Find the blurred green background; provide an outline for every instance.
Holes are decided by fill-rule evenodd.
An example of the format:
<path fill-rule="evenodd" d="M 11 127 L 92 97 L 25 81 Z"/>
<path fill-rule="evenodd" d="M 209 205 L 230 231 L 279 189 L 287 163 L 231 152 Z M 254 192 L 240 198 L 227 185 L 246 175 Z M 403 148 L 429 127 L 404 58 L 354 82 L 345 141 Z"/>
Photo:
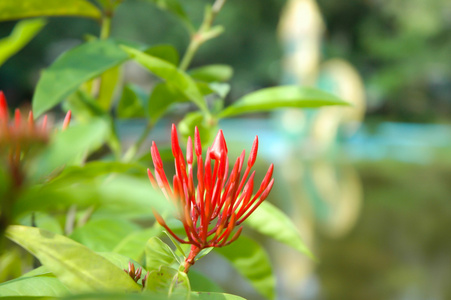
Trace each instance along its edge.
<path fill-rule="evenodd" d="M 295 130 L 299 123 L 291 123 L 285 114 L 266 114 L 221 123 L 227 139 L 232 141 L 232 156 L 244 147 L 249 148 L 253 135 L 258 134 L 262 142 L 260 163 L 263 170 L 269 162 L 275 162 L 277 185 L 270 199 L 294 218 L 307 242 L 319 259 L 318 263 L 302 258 L 279 245 L 268 244 L 279 279 L 279 299 L 451 299 L 451 248 L 449 228 L 451 220 L 451 76 L 451 4 L 449 0 L 332 1 L 318 0 L 316 4 L 325 25 L 318 54 L 322 61 L 334 58 L 343 59 L 353 66 L 363 81 L 366 106 L 363 123 L 349 132 L 341 131 L 347 119 L 337 120 L 338 133 L 326 144 L 311 143 L 317 124 L 305 122 L 303 129 Z M 258 88 L 277 85 L 284 81 L 283 59 L 288 50 L 278 37 L 278 28 L 284 5 L 291 1 L 277 0 L 229 0 L 215 22 L 225 26 L 226 33 L 203 46 L 193 61 L 193 66 L 217 63 L 230 64 L 234 70 L 228 102 Z M 41 70 L 51 64 L 63 52 L 82 42 L 87 34 L 98 34 L 99 26 L 92 20 L 77 18 L 50 18 L 45 28 L 23 49 L 0 68 L 0 86 L 13 107 L 29 103 Z M 189 40 L 187 33 L 173 16 L 144 1 L 126 0 L 119 8 L 113 20 L 112 37 L 152 45 L 170 42 L 183 54 Z M 222 274 L 210 275 L 235 293 L 251 299 L 260 299 L 248 286 L 236 282 L 236 276 L 228 269 Z M 185 4 L 190 16 L 200 23 L 205 3 L 213 1 L 187 0 Z M 145 73 L 133 69 L 127 78 L 149 89 L 152 78 Z M 16 22 L 2 22 L 0 26 L 0 37 L 8 35 Z M 208 272 L 208 260 L 198 266 Z M 317 112 L 307 112 L 302 117 L 313 119 L 309 115 Z"/>

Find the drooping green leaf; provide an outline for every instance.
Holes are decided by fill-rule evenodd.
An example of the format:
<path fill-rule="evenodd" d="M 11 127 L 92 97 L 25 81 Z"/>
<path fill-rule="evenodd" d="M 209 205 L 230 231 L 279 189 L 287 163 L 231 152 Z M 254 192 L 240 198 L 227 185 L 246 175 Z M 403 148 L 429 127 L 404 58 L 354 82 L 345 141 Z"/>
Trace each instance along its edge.
<path fill-rule="evenodd" d="M 109 134 L 108 124 L 102 120 L 95 120 L 87 124 L 70 125 L 65 131 L 59 132 L 54 138 L 51 143 L 41 155 L 34 166 L 33 170 L 35 175 L 38 176 L 46 175 L 58 168 L 62 168 L 66 164 L 76 162 L 76 159 L 86 154 L 100 146 Z"/>
<path fill-rule="evenodd" d="M 84 0 L 22 0 L 18 1 L 14 0 L 2 0 L 0 3 L 0 21 L 15 20 L 25 18 L 44 16 L 74 16 L 92 18 L 97 19 L 101 19 L 101 13 L 99 9 L 88 1 Z"/>
<path fill-rule="evenodd" d="M 190 296 L 191 296 L 190 299 L 195 300 L 245 300 L 247 299 L 238 296 L 224 293 L 206 292 L 192 292 Z"/>
<path fill-rule="evenodd" d="M 120 46 L 139 63 L 148 69 L 157 76 L 163 79 L 183 94 L 205 112 L 209 113 L 203 96 L 193 79 L 180 69 L 164 60 L 147 54 L 136 49 L 125 46 Z"/>
<path fill-rule="evenodd" d="M 0 293 L 1 297 L 14 296 L 14 297 L 23 296 L 36 296 L 59 297 L 69 294 L 69 290 L 59 281 L 59 279 L 53 276 L 37 276 L 35 277 L 22 277 L 2 283 L 0 285 Z"/>
<path fill-rule="evenodd" d="M 314 259 L 313 255 L 304 243 L 297 229 L 289 217 L 269 202 L 263 202 L 250 216 L 246 221 L 246 224 L 252 227 L 259 232 L 277 240 Z"/>
<path fill-rule="evenodd" d="M 118 118 L 140 118 L 145 116 L 145 109 L 141 102 L 138 94 L 129 86 L 124 86 L 123 92 L 116 110 Z"/>
<path fill-rule="evenodd" d="M 139 226 L 127 220 L 115 218 L 104 218 L 102 219 L 91 220 L 81 227 L 75 228 L 69 237 L 95 251 L 112 251 L 117 244 L 129 234 L 139 229 Z"/>
<path fill-rule="evenodd" d="M 294 86 L 281 86 L 262 89 L 244 96 L 228 107 L 219 114 L 220 119 L 221 118 L 229 117 L 247 113 L 266 111 L 282 108 L 313 108 L 331 105 L 350 105 L 332 94 L 313 88 Z"/>
<path fill-rule="evenodd" d="M 10 35 L 0 40 L 0 66 L 9 58 L 15 54 L 25 46 L 29 41 L 35 37 L 46 24 L 46 21 L 42 19 L 33 19 L 31 20 L 24 20 L 17 23 L 14 28 Z M 1 13 L 1 7 L 0 9 L 0 15 Z"/>
<path fill-rule="evenodd" d="M 48 69 L 44 71 L 37 85 L 32 104 L 35 115 L 38 116 L 47 110 L 58 104 L 75 91 L 84 82 L 90 79 L 97 77 L 105 71 L 122 63 L 128 58 L 127 54 L 123 51 L 111 40 L 96 40 L 81 45 L 66 52 L 57 59 Z"/>
<path fill-rule="evenodd" d="M 161 266 L 159 270 L 150 271 L 145 288 L 145 291 L 150 291 L 154 292 L 163 293 L 169 296 L 174 296 L 178 299 L 189 299 L 190 294 L 191 290 L 189 280 L 187 274 L 165 266 Z"/>
<path fill-rule="evenodd" d="M 137 261 L 141 261 L 144 255 L 146 244 L 149 238 L 153 237 L 157 235 L 161 232 L 161 228 L 159 226 L 155 227 L 143 230 L 134 232 L 125 237 L 122 241 L 117 244 L 113 250 L 115 252 L 124 255 L 133 259 Z"/>
<path fill-rule="evenodd" d="M 170 12 L 180 19 L 190 32 L 194 32 L 194 28 L 184 9 L 178 0 L 146 0 L 153 3 L 160 8 L 164 10 L 166 10 Z"/>
<path fill-rule="evenodd" d="M 194 79 L 207 82 L 224 82 L 229 81 L 233 74 L 233 69 L 227 65 L 216 64 L 214 65 L 209 65 L 196 68 L 189 71 L 189 73 Z"/>
<path fill-rule="evenodd" d="M 242 276 L 249 280 L 249 281 L 256 290 L 269 299 L 275 299 L 275 277 L 274 277 L 268 255 L 260 245 L 251 239 L 241 235 L 237 240 L 227 247 L 218 248 L 216 252 L 227 258 Z"/>
<path fill-rule="evenodd" d="M 179 62 L 179 55 L 176 49 L 171 45 L 166 45 L 162 44 L 164 45 L 158 45 L 151 47 L 145 51 L 143 52 L 145 53 L 152 56 L 159 58 L 175 66 L 177 66 Z"/>
<path fill-rule="evenodd" d="M 178 260 L 178 258 L 171 248 L 160 239 L 157 237 L 152 237 L 147 242 L 145 251 L 146 255 L 146 269 L 150 271 L 154 270 L 158 270 L 162 266 L 169 266 Z"/>
<path fill-rule="evenodd" d="M 29 251 L 39 259 L 43 265 L 47 267 L 70 291 L 75 292 L 112 291 L 112 290 L 123 291 L 137 291 L 141 288 L 123 271 L 110 262 L 86 247 L 66 237 L 59 235 L 38 228 L 15 225 L 7 229 L 6 236 Z"/>

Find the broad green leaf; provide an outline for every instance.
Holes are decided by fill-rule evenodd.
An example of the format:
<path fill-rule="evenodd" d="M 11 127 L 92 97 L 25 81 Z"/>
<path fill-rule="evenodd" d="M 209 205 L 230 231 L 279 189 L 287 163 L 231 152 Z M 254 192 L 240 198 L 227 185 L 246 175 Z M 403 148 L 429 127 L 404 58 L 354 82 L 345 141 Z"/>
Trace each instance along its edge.
<path fill-rule="evenodd" d="M 24 20 L 17 23 L 14 28 L 10 35 L 0 40 L 0 66 L 9 58 L 15 54 L 27 44 L 31 39 L 35 37 L 46 24 L 46 21 L 42 19 L 33 19 L 31 20 Z M 0 8 L 0 14 L 2 13 Z"/>
<path fill-rule="evenodd" d="M 313 255 L 304 243 L 297 229 L 289 217 L 269 202 L 263 202 L 249 217 L 245 222 L 245 223 L 261 233 L 277 240 L 314 259 Z"/>
<path fill-rule="evenodd" d="M 169 296 L 182 297 L 188 300 L 190 295 L 191 290 L 189 280 L 187 274 L 165 266 L 161 266 L 159 270 L 150 271 L 145 288 L 145 291 L 149 291 L 167 294 Z"/>
<path fill-rule="evenodd" d="M 42 16 L 75 16 L 99 19 L 101 18 L 101 13 L 99 9 L 88 1 L 84 0 L 21 0 L 20 1 L 14 0 L 2 0 L 0 3 L 0 21 L 12 20 Z"/>
<path fill-rule="evenodd" d="M 77 295 L 69 296 L 62 298 L 58 298 L 64 300 L 168 300 L 168 296 L 157 293 L 145 292 L 147 293 L 132 293 L 122 294 L 118 293 L 110 294 L 105 293 L 101 294 L 91 294 Z M 176 298 L 172 297 L 171 300 L 178 300 L 183 298 Z M 11 299 L 14 300 L 16 299 Z"/>
<path fill-rule="evenodd" d="M 116 66 L 104 72 L 100 77 L 100 86 L 98 98 L 98 104 L 104 111 L 108 111 L 110 108 L 112 103 L 115 90 L 120 77 L 120 67 Z"/>
<path fill-rule="evenodd" d="M 233 70 L 230 66 L 226 65 L 217 64 L 215 65 L 209 65 L 196 68 L 189 71 L 189 73 L 194 79 L 207 82 L 224 82 L 229 81 L 233 74 Z"/>
<path fill-rule="evenodd" d="M 175 66 L 177 66 L 179 62 L 179 55 L 176 49 L 171 45 L 158 45 L 151 47 L 143 52 L 145 53 L 152 56 L 159 58 Z"/>
<path fill-rule="evenodd" d="M 184 72 L 166 61 L 156 57 L 147 54 L 136 49 L 125 46 L 120 46 L 139 63 L 148 69 L 157 76 L 163 79 L 183 94 L 205 112 L 209 114 L 205 100 L 194 80 Z"/>
<path fill-rule="evenodd" d="M 68 51 L 62 55 L 47 69 L 43 73 L 37 85 L 32 104 L 35 115 L 38 116 L 47 110 L 58 104 L 75 91 L 84 82 L 90 79 L 97 77 L 107 70 L 118 65 L 127 60 L 128 56 L 111 40 L 97 40 L 83 44 Z"/>
<path fill-rule="evenodd" d="M 146 269 L 150 271 L 154 270 L 158 270 L 162 266 L 169 266 L 178 260 L 178 258 L 171 248 L 160 239 L 157 237 L 152 237 L 147 242 L 145 251 L 146 255 Z"/>
<path fill-rule="evenodd" d="M 33 277 L 40 276 L 44 275 L 49 277 L 54 276 L 45 266 L 41 266 L 28 272 L 22 275 L 21 277 Z"/>
<path fill-rule="evenodd" d="M 281 86 L 262 89 L 244 96 L 228 107 L 219 114 L 220 118 L 230 117 L 242 114 L 255 112 L 268 111 L 280 108 L 313 108 L 331 105 L 350 105 L 332 94 L 313 88 L 294 86 Z"/>
<path fill-rule="evenodd" d="M 118 119 L 119 118 L 140 118 L 145 116 L 145 109 L 141 103 L 140 98 L 130 86 L 125 86 L 122 93 L 119 103 L 116 109 Z"/>
<path fill-rule="evenodd" d="M 194 28 L 192 24 L 185 11 L 181 5 L 178 0 L 146 0 L 153 3 L 160 8 L 168 11 L 175 15 L 178 19 L 180 19 L 190 32 L 194 32 Z"/>
<path fill-rule="evenodd" d="M 108 124 L 102 120 L 94 120 L 90 123 L 86 124 L 71 125 L 64 131 L 58 132 L 47 149 L 42 153 L 34 166 L 33 173 L 37 176 L 46 175 L 55 170 L 62 167 L 66 164 L 74 162 L 75 159 L 86 154 L 100 146 L 109 134 Z"/>
<path fill-rule="evenodd" d="M 82 292 L 105 291 L 117 290 L 118 291 L 137 291 L 141 288 L 126 273 L 107 260 L 86 247 L 66 237 L 49 232 L 38 228 L 15 225 L 8 228 L 6 234 L 7 237 L 23 247 L 37 257 L 41 262 L 45 266 L 72 292 Z"/>
<path fill-rule="evenodd" d="M 190 281 L 191 289 L 196 291 L 211 292 L 223 292 L 222 288 L 214 282 L 209 278 L 208 277 L 193 269 L 190 269 L 188 276 Z"/>
<path fill-rule="evenodd" d="M 261 246 L 256 242 L 244 236 L 240 236 L 237 240 L 227 247 L 218 248 L 216 252 L 227 258 L 242 276 L 249 280 L 249 281 L 256 290 L 269 299 L 275 299 L 275 278 L 273 274 L 271 265 L 267 254 Z"/>
<path fill-rule="evenodd" d="M 116 218 L 105 219 L 98 219 L 87 222 L 84 226 L 76 228 L 69 237 L 95 251 L 112 251 L 117 244 L 129 234 L 139 229 L 139 226 L 129 221 Z"/>
<path fill-rule="evenodd" d="M 148 229 L 134 232 L 125 237 L 122 241 L 117 244 L 113 250 L 115 252 L 124 255 L 133 259 L 137 261 L 141 261 L 144 255 L 145 249 L 146 244 L 149 238 L 153 237 L 161 233 L 161 227 L 153 227 Z"/>
<path fill-rule="evenodd" d="M 19 296 L 37 296 L 60 297 L 69 294 L 69 290 L 60 282 L 58 278 L 51 276 L 39 276 L 35 277 L 22 277 L 2 283 L 0 285 L 0 293 L 1 297 L 12 296 L 18 297 Z"/>
<path fill-rule="evenodd" d="M 247 299 L 238 296 L 224 293 L 206 292 L 192 292 L 190 296 L 191 296 L 190 299 L 195 300 L 245 300 Z"/>

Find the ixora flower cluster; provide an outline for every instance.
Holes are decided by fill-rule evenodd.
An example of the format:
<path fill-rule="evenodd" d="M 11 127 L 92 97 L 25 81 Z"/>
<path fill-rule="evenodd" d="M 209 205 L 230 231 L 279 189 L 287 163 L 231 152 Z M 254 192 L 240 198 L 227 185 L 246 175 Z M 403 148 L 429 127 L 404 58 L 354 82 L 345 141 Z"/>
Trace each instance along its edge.
<path fill-rule="evenodd" d="M 185 261 L 185 273 L 194 264 L 195 258 L 203 248 L 227 246 L 237 239 L 242 231 L 242 226 L 232 235 L 235 228 L 248 218 L 267 197 L 273 186 L 273 163 L 269 168 L 255 195 L 253 193 L 255 171 L 249 176 L 256 159 L 258 148 L 258 136 L 254 141 L 243 176 L 240 176 L 245 159 L 245 150 L 237 159 L 231 172 L 228 177 L 229 164 L 227 147 L 222 130 L 219 130 L 212 146 L 208 148 L 204 163 L 199 132 L 195 127 L 194 143 L 195 155 L 197 159 L 197 187 L 195 187 L 193 176 L 194 168 L 193 163 L 194 157 L 192 139 L 188 137 L 186 156 L 186 160 L 181 150 L 175 125 L 172 124 L 172 150 L 175 161 L 175 174 L 173 178 L 173 188 L 171 189 L 163 168 L 163 164 L 155 141 L 151 147 L 151 153 L 155 170 L 155 177 L 148 169 L 148 176 L 153 186 L 161 189 L 167 199 L 173 202 L 177 210 L 177 217 L 182 223 L 186 233 L 187 240 L 182 239 L 173 232 L 158 213 L 154 212 L 157 221 L 180 243 L 191 244 L 190 254 Z"/>
<path fill-rule="evenodd" d="M 15 109 L 14 118 L 10 119 L 9 114 L 8 107 L 4 93 L 0 90 L 0 151 L 6 151 L 8 159 L 9 165 L 19 165 L 22 156 L 34 145 L 48 143 L 50 132 L 47 125 L 47 116 L 45 116 L 39 125 L 35 122 L 32 111 L 29 111 L 28 118 L 24 120 L 19 109 Z M 66 129 L 69 124 L 71 116 L 70 110 L 66 115 L 63 123 L 62 130 Z"/>

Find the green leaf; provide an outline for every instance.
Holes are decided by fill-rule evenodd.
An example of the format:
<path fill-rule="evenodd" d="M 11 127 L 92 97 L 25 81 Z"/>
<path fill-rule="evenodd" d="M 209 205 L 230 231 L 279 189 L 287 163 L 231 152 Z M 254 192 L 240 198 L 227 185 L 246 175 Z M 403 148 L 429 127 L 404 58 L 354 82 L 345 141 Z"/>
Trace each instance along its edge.
<path fill-rule="evenodd" d="M 254 288 L 268 299 L 274 299 L 275 295 L 275 278 L 272 272 L 272 268 L 267 254 L 259 244 L 247 237 L 242 236 L 229 246 L 217 249 L 217 252 L 229 260 L 241 275 L 248 279 Z"/>
<path fill-rule="evenodd" d="M 220 118 L 230 117 L 242 114 L 255 112 L 268 111 L 280 108 L 313 108 L 331 105 L 349 105 L 348 103 L 329 93 L 316 89 L 308 87 L 290 86 L 281 86 L 262 89 L 244 96 L 228 107 L 219 114 Z"/>
<path fill-rule="evenodd" d="M 175 66 L 179 65 L 179 55 L 176 49 L 171 45 L 158 45 L 151 47 L 143 52 L 145 53 L 152 56 L 159 58 Z"/>
<path fill-rule="evenodd" d="M 52 276 L 38 276 L 36 277 L 22 277 L 2 283 L 0 285 L 0 293 L 1 297 L 12 296 L 37 296 L 60 297 L 69 294 L 68 289 L 56 278 Z"/>
<path fill-rule="evenodd" d="M 180 4 L 178 0 L 146 0 L 153 3 L 158 7 L 164 10 L 166 10 L 170 12 L 175 15 L 178 19 L 180 19 L 187 28 L 189 32 L 194 32 L 194 28 L 191 22 L 182 6 Z"/>
<path fill-rule="evenodd" d="M 39 176 L 45 175 L 63 166 L 68 163 L 74 162 L 75 159 L 86 154 L 91 150 L 95 149 L 101 145 L 108 135 L 109 131 L 108 124 L 102 120 L 94 120 L 90 123 L 86 124 L 71 125 L 64 131 L 58 132 L 48 147 L 40 156 L 33 168 L 33 173 Z"/>
<path fill-rule="evenodd" d="M 194 79 L 207 82 L 225 82 L 231 79 L 233 72 L 233 68 L 227 65 L 218 64 L 213 65 L 209 65 L 189 70 L 189 73 Z"/>
<path fill-rule="evenodd" d="M 135 267 L 135 270 L 141 267 L 143 269 L 142 272 L 141 277 L 144 277 L 148 270 L 144 269 L 143 266 L 136 261 L 126 256 L 117 253 L 109 252 L 99 252 L 98 254 L 105 258 L 112 263 L 122 270 L 127 269 L 128 269 L 129 262 L 133 263 Z"/>
<path fill-rule="evenodd" d="M 238 296 L 224 293 L 201 292 L 192 292 L 190 296 L 191 296 L 190 299 L 195 300 L 245 300 L 247 299 Z"/>
<path fill-rule="evenodd" d="M 107 70 L 118 65 L 127 60 L 128 56 L 111 40 L 97 40 L 83 44 L 68 51 L 61 55 L 48 69 L 44 71 L 37 85 L 32 104 L 35 115 L 38 116 L 47 110 L 58 104 L 75 91 L 84 82 L 90 79 L 97 77 Z"/>
<path fill-rule="evenodd" d="M 25 46 L 29 41 L 35 37 L 46 24 L 46 21 L 43 19 L 33 19 L 31 20 L 24 20 L 17 23 L 9 36 L 2 39 L 0 39 L 0 66 L 9 58 L 15 54 Z M 1 8 L 0 13 L 1 15 Z"/>
<path fill-rule="evenodd" d="M 157 237 L 153 237 L 148 240 L 145 250 L 146 256 L 146 269 L 150 271 L 154 270 L 158 270 L 162 266 L 169 266 L 178 260 L 177 255 L 173 252 L 171 248 L 160 239 Z"/>
<path fill-rule="evenodd" d="M 179 122 L 178 127 L 178 131 L 186 140 L 190 136 L 194 135 L 195 128 L 197 125 L 201 138 L 202 144 L 205 145 L 209 144 L 217 130 L 217 126 L 214 126 L 205 121 L 204 115 L 200 112 L 196 111 L 196 112 L 187 113 L 183 119 Z"/>
<path fill-rule="evenodd" d="M 190 269 L 188 276 L 190 281 L 191 289 L 196 291 L 213 292 L 223 292 L 222 288 L 206 276 L 196 271 L 197 270 Z"/>
<path fill-rule="evenodd" d="M 304 243 L 297 229 L 289 217 L 269 202 L 263 202 L 249 217 L 246 221 L 246 224 L 263 234 L 275 239 L 314 259 L 313 255 Z"/>
<path fill-rule="evenodd" d="M 148 112 L 149 116 L 153 119 L 154 124 L 166 111 L 170 105 L 176 102 L 181 102 L 186 100 L 185 96 L 180 92 L 172 86 L 166 83 L 158 83 L 154 88 L 151 93 L 148 102 Z"/>
<path fill-rule="evenodd" d="M 139 229 L 139 226 L 126 220 L 114 218 L 106 219 L 102 219 L 92 220 L 86 223 L 84 226 L 76 228 L 69 237 L 95 251 L 101 252 L 102 251 L 112 251 L 116 245 L 130 233 Z"/>
<path fill-rule="evenodd" d="M 129 86 L 124 86 L 123 92 L 116 110 L 118 118 L 140 118 L 145 116 L 145 110 L 141 102 L 138 94 Z"/>
<path fill-rule="evenodd" d="M 62 224 L 56 219 L 56 217 L 47 213 L 37 212 L 32 212 L 21 219 L 20 224 L 22 225 L 39 227 L 39 228 L 43 229 L 59 234 L 63 234 Z M 34 224 L 32 224 L 32 219 L 34 222 Z"/>
<path fill-rule="evenodd" d="M 124 255 L 133 259 L 137 261 L 142 261 L 147 241 L 152 237 L 157 235 L 161 233 L 161 228 L 159 226 L 135 232 L 130 234 L 126 237 L 119 243 L 116 246 L 112 251 Z"/>
<path fill-rule="evenodd" d="M 159 270 L 150 271 L 145 288 L 145 291 L 149 291 L 167 294 L 168 296 L 172 296 L 181 297 L 185 299 L 189 299 L 190 294 L 191 290 L 189 280 L 187 274 L 165 266 L 161 266 Z"/>
<path fill-rule="evenodd" d="M 206 113 L 209 114 L 205 100 L 194 80 L 184 72 L 173 65 L 159 58 L 147 54 L 136 49 L 125 46 L 120 46 L 139 63 L 148 69 L 157 76 L 163 79 L 179 91 L 198 106 L 202 110 Z"/>
<path fill-rule="evenodd" d="M 0 21 L 12 20 L 42 16 L 75 16 L 99 19 L 101 18 L 101 13 L 99 9 L 88 1 L 82 0 L 22 0 L 18 1 L 14 0 L 2 0 L 0 3 Z"/>
<path fill-rule="evenodd" d="M 37 257 L 41 262 L 45 266 L 72 292 L 112 291 L 110 290 L 127 291 L 139 291 L 140 287 L 123 271 L 107 260 L 86 247 L 66 237 L 59 235 L 37 228 L 14 225 L 7 229 L 6 236 L 23 247 Z"/>
<path fill-rule="evenodd" d="M 106 71 L 101 75 L 100 80 L 100 86 L 98 98 L 98 104 L 104 111 L 108 111 L 110 108 L 112 103 L 115 90 L 120 77 L 120 69 L 118 65 Z"/>

